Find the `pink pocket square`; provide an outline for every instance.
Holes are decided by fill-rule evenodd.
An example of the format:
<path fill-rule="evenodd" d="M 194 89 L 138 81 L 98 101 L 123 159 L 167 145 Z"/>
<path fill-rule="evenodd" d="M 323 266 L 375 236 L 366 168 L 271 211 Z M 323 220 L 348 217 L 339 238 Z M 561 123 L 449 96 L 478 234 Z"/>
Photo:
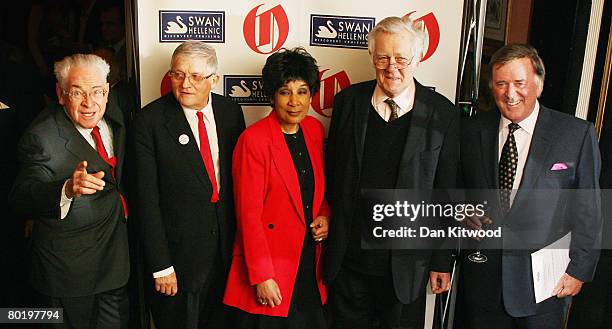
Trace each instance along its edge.
<path fill-rule="evenodd" d="M 554 163 L 550 170 L 553 171 L 565 170 L 569 168 L 568 167 L 565 163 Z"/>

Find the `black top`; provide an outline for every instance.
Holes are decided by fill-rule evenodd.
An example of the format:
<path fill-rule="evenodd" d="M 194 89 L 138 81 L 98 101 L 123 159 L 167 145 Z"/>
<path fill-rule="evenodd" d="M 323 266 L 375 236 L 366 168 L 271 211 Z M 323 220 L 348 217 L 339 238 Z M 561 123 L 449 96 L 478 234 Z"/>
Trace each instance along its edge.
<path fill-rule="evenodd" d="M 296 134 L 284 134 L 285 140 L 290 152 L 299 182 L 303 209 L 305 218 L 306 230 L 298 271 L 291 304 L 291 308 L 298 310 L 304 310 L 320 304 L 320 299 L 316 282 L 314 241 L 310 233 L 310 225 L 313 220 L 312 207 L 314 192 L 314 175 L 311 162 L 301 128 Z"/>
<path fill-rule="evenodd" d="M 369 113 L 360 180 L 360 189 L 395 189 L 399 169 L 399 165 L 408 133 L 412 112 L 409 112 L 390 122 L 385 121 L 372 107 Z M 372 275 L 386 275 L 389 271 L 389 250 L 361 250 L 361 235 L 362 221 L 371 219 L 371 210 L 361 209 L 360 202 L 356 207 L 360 207 L 356 217 L 352 224 L 351 235 L 346 257 L 346 265 L 350 268 L 361 273 Z"/>

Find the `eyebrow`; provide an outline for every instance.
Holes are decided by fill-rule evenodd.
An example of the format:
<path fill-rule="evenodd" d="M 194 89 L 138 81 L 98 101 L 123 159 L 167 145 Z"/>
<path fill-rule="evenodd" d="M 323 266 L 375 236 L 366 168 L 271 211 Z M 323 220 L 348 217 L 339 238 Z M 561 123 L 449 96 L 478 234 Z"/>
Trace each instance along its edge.
<path fill-rule="evenodd" d="M 74 84 L 70 86 L 70 88 L 74 88 L 83 89 L 81 90 L 85 89 L 83 87 L 79 85 Z M 97 85 L 95 86 L 94 86 L 90 89 L 103 88 L 104 88 L 104 85 Z"/>

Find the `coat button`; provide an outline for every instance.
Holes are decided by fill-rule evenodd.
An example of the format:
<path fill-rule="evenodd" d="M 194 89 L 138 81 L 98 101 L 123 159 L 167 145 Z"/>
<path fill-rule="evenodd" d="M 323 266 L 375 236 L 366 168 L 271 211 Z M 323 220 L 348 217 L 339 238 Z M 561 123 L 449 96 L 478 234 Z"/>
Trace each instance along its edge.
<path fill-rule="evenodd" d="M 274 224 L 270 223 L 269 225 L 268 223 L 268 228 L 270 229 L 274 229 Z"/>
<path fill-rule="evenodd" d="M 210 232 L 210 234 L 214 236 L 215 234 L 216 236 L 216 230 L 212 229 Z"/>

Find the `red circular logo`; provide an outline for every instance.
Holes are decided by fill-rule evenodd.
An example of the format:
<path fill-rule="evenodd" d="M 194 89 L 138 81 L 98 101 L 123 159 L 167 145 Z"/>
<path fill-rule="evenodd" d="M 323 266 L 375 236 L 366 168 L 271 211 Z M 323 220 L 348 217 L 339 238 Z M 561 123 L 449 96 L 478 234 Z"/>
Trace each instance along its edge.
<path fill-rule="evenodd" d="M 164 74 L 164 76 L 161 81 L 160 88 L 160 95 L 163 96 L 172 91 L 171 82 L 170 76 L 168 74 Z"/>
<path fill-rule="evenodd" d="M 243 28 L 243 32 L 246 43 L 252 50 L 260 54 L 269 54 L 274 52 L 281 48 L 286 40 L 289 32 L 289 22 L 286 13 L 280 4 L 266 11 L 257 14 L 258 9 L 264 4 L 260 4 L 252 9 L 247 15 L 244 21 Z"/>
<path fill-rule="evenodd" d="M 321 80 L 320 89 L 317 93 L 313 95 L 311 104 L 315 112 L 324 117 L 331 117 L 331 111 L 329 111 L 333 106 L 333 101 L 335 94 L 341 90 L 350 86 L 350 81 L 345 71 L 341 71 L 323 78 L 325 72 L 329 71 L 329 68 L 324 70 L 320 71 L 320 78 Z"/>
<path fill-rule="evenodd" d="M 422 21 L 426 30 L 429 40 L 428 44 L 428 48 L 425 53 L 421 61 L 422 62 L 426 60 L 432 56 L 435 52 L 439 44 L 440 38 L 440 28 L 437 19 L 434 14 L 431 12 L 423 16 L 414 20 L 416 22 Z M 410 17 L 415 11 L 412 11 L 405 16 Z"/>

